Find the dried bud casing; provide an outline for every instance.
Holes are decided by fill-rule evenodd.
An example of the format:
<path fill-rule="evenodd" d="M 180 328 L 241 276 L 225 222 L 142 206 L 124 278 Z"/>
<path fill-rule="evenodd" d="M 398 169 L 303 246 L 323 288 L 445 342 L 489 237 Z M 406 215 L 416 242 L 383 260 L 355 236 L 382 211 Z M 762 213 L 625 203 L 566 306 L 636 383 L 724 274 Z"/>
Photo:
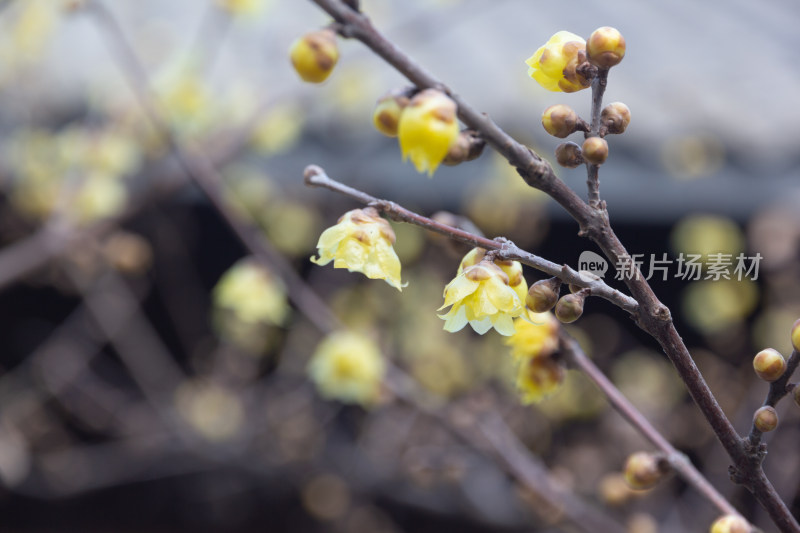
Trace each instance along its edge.
<path fill-rule="evenodd" d="M 793 349 L 796 351 L 800 351 L 800 318 L 792 325 L 791 337 Z"/>
<path fill-rule="evenodd" d="M 748 522 L 741 517 L 736 515 L 724 515 L 716 520 L 712 525 L 710 529 L 710 533 L 751 533 L 752 530 Z"/>
<path fill-rule="evenodd" d="M 753 422 L 757 429 L 762 432 L 770 432 L 777 428 L 778 424 L 778 416 L 776 410 L 770 406 L 764 406 L 755 411 Z"/>
<path fill-rule="evenodd" d="M 606 131 L 610 134 L 620 134 L 624 132 L 629 124 L 631 119 L 630 110 L 627 105 L 621 102 L 613 102 L 604 107 L 601 113 L 601 123 L 606 127 Z"/>
<path fill-rule="evenodd" d="M 566 323 L 571 323 L 577 320 L 582 315 L 583 311 L 585 296 L 582 292 L 566 295 L 559 299 L 555 307 L 555 314 L 559 321 Z"/>
<path fill-rule="evenodd" d="M 336 36 L 333 30 L 326 28 L 305 35 L 294 42 L 290 49 L 290 58 L 297 73 L 304 81 L 311 83 L 321 83 L 330 75 L 339 59 L 339 54 Z"/>
<path fill-rule="evenodd" d="M 568 168 L 574 168 L 584 163 L 584 159 L 582 155 L 581 148 L 576 144 L 572 142 L 567 142 L 558 145 L 555 151 L 556 159 L 559 165 Z"/>
<path fill-rule="evenodd" d="M 628 457 L 624 470 L 624 476 L 626 481 L 631 488 L 637 490 L 645 490 L 651 488 L 663 479 L 668 470 L 667 470 L 665 462 L 652 454 L 644 452 L 637 452 Z"/>
<path fill-rule="evenodd" d="M 373 115 L 373 124 L 378 131 L 389 137 L 396 137 L 401 113 L 411 100 L 407 90 L 389 92 L 378 100 Z"/>
<path fill-rule="evenodd" d="M 592 164 L 599 165 L 604 163 L 608 156 L 608 145 L 606 141 L 599 137 L 589 137 L 584 141 L 582 149 L 583 158 L 588 162 Z"/>
<path fill-rule="evenodd" d="M 455 141 L 450 146 L 442 164 L 449 166 L 454 166 L 464 162 L 471 161 L 479 157 L 482 153 L 486 143 L 484 139 L 474 130 L 465 129 L 461 131 Z"/>
<path fill-rule="evenodd" d="M 554 277 L 546 280 L 539 280 L 530 286 L 526 300 L 526 304 L 528 308 L 537 313 L 542 313 L 551 310 L 556 304 L 558 300 L 561 283 L 559 278 Z"/>
<path fill-rule="evenodd" d="M 564 138 L 576 131 L 579 119 L 578 115 L 573 109 L 566 105 L 562 104 L 557 104 L 546 108 L 542 115 L 542 124 L 544 128 L 549 134 L 559 138 Z"/>
<path fill-rule="evenodd" d="M 594 31 L 590 36 L 586 44 L 586 50 L 589 61 L 601 68 L 609 68 L 620 63 L 625 54 L 626 48 L 625 40 L 617 29 L 610 27 L 601 27 Z"/>
<path fill-rule="evenodd" d="M 770 382 L 775 381 L 783 375 L 786 369 L 786 362 L 781 354 L 776 350 L 770 348 L 761 351 L 753 358 L 753 366 L 756 373 L 761 379 Z"/>

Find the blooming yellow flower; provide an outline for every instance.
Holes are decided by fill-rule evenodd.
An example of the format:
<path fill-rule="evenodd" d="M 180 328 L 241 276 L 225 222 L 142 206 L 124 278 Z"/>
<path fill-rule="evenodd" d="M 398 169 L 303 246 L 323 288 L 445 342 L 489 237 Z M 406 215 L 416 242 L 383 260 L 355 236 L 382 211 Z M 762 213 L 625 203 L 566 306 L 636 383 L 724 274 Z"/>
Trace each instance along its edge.
<path fill-rule="evenodd" d="M 565 380 L 565 370 L 553 357 L 533 357 L 522 361 L 517 368 L 517 388 L 521 401 L 526 405 L 540 401 L 557 390 L 560 384 Z"/>
<path fill-rule="evenodd" d="M 558 333 L 559 323 L 551 312 L 537 313 L 527 309 L 528 320 L 518 318 L 514 321 L 516 332 L 505 340 L 505 344 L 511 346 L 511 352 L 515 360 L 520 361 L 530 358 L 542 357 L 551 355 L 558 348 Z"/>
<path fill-rule="evenodd" d="M 550 38 L 547 43 L 538 49 L 526 62 L 529 67 L 528 74 L 544 88 L 556 92 L 574 92 L 590 87 L 590 81 L 576 72 L 576 67 L 586 59 L 586 43 L 584 39 L 568 31 L 559 31 Z"/>
<path fill-rule="evenodd" d="M 323 397 L 349 403 L 358 403 L 366 407 L 374 403 L 378 398 L 381 384 L 386 368 L 378 347 L 368 338 L 353 332 L 340 331 L 327 336 L 318 346 L 308 366 L 309 375 Z"/>
<path fill-rule="evenodd" d="M 396 236 L 389 223 L 381 217 L 376 209 L 369 207 L 346 212 L 339 220 L 336 225 L 325 230 L 320 237 L 317 245 L 319 258 L 312 257 L 310 261 L 322 266 L 334 260 L 334 268 L 346 268 L 351 272 L 361 272 L 371 279 L 382 279 L 400 291 L 405 284 L 401 284 L 401 264 L 393 248 Z"/>
<path fill-rule="evenodd" d="M 439 316 L 445 320 L 444 330 L 452 332 L 460 331 L 468 322 L 478 334 L 483 334 L 493 327 L 502 335 L 512 335 L 515 331 L 513 319 L 523 314 L 525 310 L 523 301 L 514 289 L 509 286 L 509 276 L 497 264 L 484 260 L 474 265 L 465 267 L 444 289 L 445 302 L 439 310 L 452 306 L 446 314 Z"/>
<path fill-rule="evenodd" d="M 250 258 L 245 258 L 238 262 L 223 274 L 213 291 L 213 299 L 215 306 L 223 310 L 232 312 L 240 322 L 251 324 L 258 324 L 263 323 L 280 325 L 285 321 L 289 310 L 287 303 L 285 290 L 280 282 L 267 270 Z"/>
<path fill-rule="evenodd" d="M 517 261 L 495 259 L 494 264 L 500 267 L 510 280 L 508 284 L 516 293 L 524 304 L 528 291 L 528 287 L 523 275 L 522 265 Z M 476 247 L 465 255 L 460 264 L 457 273 L 461 274 L 465 268 L 477 264 L 485 258 L 486 250 Z"/>
<path fill-rule="evenodd" d="M 455 102 L 440 91 L 433 89 L 426 89 L 415 95 L 401 113 L 398 128 L 398 138 L 404 161 L 409 157 L 419 173 L 426 172 L 431 176 L 447 154 L 449 147 L 458 138 L 459 128 L 456 114 L 457 108 Z"/>

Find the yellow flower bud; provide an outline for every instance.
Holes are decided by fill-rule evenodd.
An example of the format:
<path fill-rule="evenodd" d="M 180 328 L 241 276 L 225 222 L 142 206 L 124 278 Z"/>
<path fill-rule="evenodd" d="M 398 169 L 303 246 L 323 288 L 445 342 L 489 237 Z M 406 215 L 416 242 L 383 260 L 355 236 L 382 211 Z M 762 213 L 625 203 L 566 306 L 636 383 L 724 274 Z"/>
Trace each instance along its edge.
<path fill-rule="evenodd" d="M 606 161 L 608 154 L 608 145 L 606 141 L 599 137 L 589 137 L 584 142 L 582 148 L 582 154 L 584 159 L 591 164 L 600 165 Z"/>
<path fill-rule="evenodd" d="M 542 124 L 545 130 L 550 134 L 559 138 L 565 138 L 576 130 L 579 118 L 576 112 L 571 108 L 563 104 L 556 104 L 545 109 L 542 116 Z"/>
<path fill-rule="evenodd" d="M 377 346 L 370 339 L 352 332 L 339 331 L 327 336 L 318 346 L 308 366 L 309 375 L 323 397 L 349 403 L 358 403 L 366 407 L 373 405 L 379 398 L 380 388 L 385 372 L 385 363 Z"/>
<path fill-rule="evenodd" d="M 710 533 L 751 533 L 751 528 L 747 521 L 741 517 L 736 515 L 724 515 L 716 520 L 712 525 L 710 529 Z"/>
<path fill-rule="evenodd" d="M 389 137 L 396 137 L 399 123 L 402 112 L 409 103 L 410 99 L 405 90 L 401 91 L 393 91 L 385 95 L 379 99 L 373 114 L 373 124 L 378 131 Z"/>
<path fill-rule="evenodd" d="M 531 285 L 526 298 L 526 305 L 533 311 L 537 313 L 543 313 L 552 309 L 556 304 L 558 300 L 561 283 L 560 279 L 555 277 L 545 280 L 540 280 Z"/>
<path fill-rule="evenodd" d="M 290 49 L 290 57 L 296 71 L 304 81 L 312 83 L 321 83 L 329 77 L 339 59 L 339 53 L 335 33 L 328 28 L 309 33 L 298 39 L 293 43 Z"/>
<path fill-rule="evenodd" d="M 400 291 L 405 285 L 401 283 L 401 264 L 393 248 L 396 236 L 389 223 L 372 207 L 350 211 L 341 217 L 336 225 L 325 230 L 317 243 L 319 258 L 312 257 L 310 261 L 322 266 L 334 260 L 334 268 L 346 268 L 351 272 L 360 272 L 372 279 L 382 279 Z"/>
<path fill-rule="evenodd" d="M 401 114 L 398 130 L 398 138 L 404 161 L 409 157 L 419 173 L 426 172 L 431 176 L 447 154 L 450 147 L 459 136 L 459 127 L 456 115 L 457 109 L 456 104 L 442 92 L 434 89 L 427 89 L 417 94 Z"/>
<path fill-rule="evenodd" d="M 777 428 L 779 420 L 776 410 L 770 406 L 763 406 L 754 413 L 753 423 L 758 430 L 762 432 L 769 432 L 774 430 Z"/>
<path fill-rule="evenodd" d="M 578 72 L 577 66 L 586 60 L 585 41 L 580 37 L 568 31 L 559 31 L 550 38 L 547 43 L 538 49 L 526 62 L 529 67 L 528 74 L 544 88 L 556 92 L 575 92 L 589 87 L 591 82 Z"/>
<path fill-rule="evenodd" d="M 555 314 L 559 321 L 566 323 L 571 323 L 577 320 L 582 315 L 585 296 L 580 292 L 578 293 L 565 295 L 557 302 L 555 309 Z"/>
<path fill-rule="evenodd" d="M 761 379 L 771 382 L 780 378 L 786 370 L 786 362 L 781 354 L 776 350 L 770 348 L 761 351 L 753 358 L 753 366 L 756 373 Z"/>
<path fill-rule="evenodd" d="M 604 107 L 601 113 L 601 122 L 606 128 L 608 133 L 613 134 L 620 134 L 624 132 L 629 124 L 631 119 L 630 110 L 627 105 L 621 102 L 613 102 Z"/>
<path fill-rule="evenodd" d="M 644 452 L 638 452 L 629 456 L 626 462 L 624 470 L 625 480 L 632 489 L 639 490 L 645 490 L 653 487 L 660 481 L 668 471 L 665 463 L 654 455 Z"/>
<path fill-rule="evenodd" d="M 795 351 L 800 351 L 800 318 L 792 325 L 791 336 L 792 346 Z"/>
<path fill-rule="evenodd" d="M 586 44 L 586 50 L 589 61 L 600 67 L 609 68 L 620 63 L 625 54 L 626 47 L 625 40 L 617 29 L 610 27 L 601 27 L 594 31 L 590 36 Z"/>
<path fill-rule="evenodd" d="M 574 168 L 582 164 L 584 160 L 580 147 L 576 144 L 572 142 L 565 142 L 567 143 L 562 143 L 557 146 L 555 151 L 556 159 L 559 165 L 568 168 Z"/>

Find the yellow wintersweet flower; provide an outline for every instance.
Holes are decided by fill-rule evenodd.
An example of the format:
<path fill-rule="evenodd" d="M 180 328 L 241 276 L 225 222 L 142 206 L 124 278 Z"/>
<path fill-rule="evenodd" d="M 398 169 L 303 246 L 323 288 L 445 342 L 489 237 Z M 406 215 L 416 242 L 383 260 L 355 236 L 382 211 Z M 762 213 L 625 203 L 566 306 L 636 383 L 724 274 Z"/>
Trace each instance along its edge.
<path fill-rule="evenodd" d="M 483 334 L 493 327 L 502 335 L 512 335 L 515 331 L 513 319 L 522 315 L 525 310 L 524 304 L 515 290 L 509 286 L 509 276 L 497 265 L 485 259 L 476 264 L 465 268 L 445 287 L 444 294 L 445 302 L 439 310 L 452 306 L 446 314 L 439 316 L 445 320 L 444 330 L 452 332 L 460 331 L 468 322 L 478 334 Z"/>
<path fill-rule="evenodd" d="M 459 128 L 456 115 L 457 109 L 456 103 L 440 91 L 433 89 L 426 89 L 415 95 L 401 113 L 398 128 L 398 138 L 404 161 L 409 157 L 419 173 L 427 172 L 430 177 L 445 157 L 451 144 L 458 138 Z"/>
<path fill-rule="evenodd" d="M 511 336 L 504 340 L 505 344 L 511 346 L 511 353 L 518 362 L 529 358 L 544 357 L 551 355 L 558 348 L 558 333 L 559 323 L 551 312 L 537 313 L 527 309 L 528 320 L 518 318 L 514 321 L 516 332 Z"/>
<path fill-rule="evenodd" d="M 323 397 L 349 403 L 358 403 L 366 407 L 375 403 L 379 396 L 381 384 L 386 368 L 378 347 L 368 338 L 353 332 L 340 331 L 327 336 L 318 346 L 308 366 L 309 375 Z"/>
<path fill-rule="evenodd" d="M 522 265 L 517 261 L 495 259 L 494 264 L 500 267 L 510 280 L 508 284 L 516 293 L 524 304 L 528 291 L 528 287 L 523 275 Z M 461 274 L 466 267 L 477 264 L 485 258 L 486 250 L 476 247 L 464 256 L 459 266 L 457 274 Z"/>
<path fill-rule="evenodd" d="M 281 325 L 285 320 L 289 311 L 287 303 L 285 290 L 280 282 L 267 270 L 251 258 L 245 258 L 238 262 L 224 273 L 213 290 L 213 299 L 215 306 L 222 310 L 231 312 L 239 321 L 249 324 L 272 324 Z"/>
<path fill-rule="evenodd" d="M 228 12 L 232 15 L 239 15 L 250 16 L 259 14 L 265 7 L 268 2 L 264 0 L 217 0 L 217 5 L 222 9 Z"/>
<path fill-rule="evenodd" d="M 351 272 L 360 272 L 372 279 L 382 279 L 400 291 L 405 284 L 401 284 L 401 265 L 398 257 L 393 248 L 396 237 L 389 223 L 381 217 L 376 209 L 368 207 L 347 212 L 339 219 L 336 225 L 325 230 L 320 237 L 317 245 L 319 258 L 312 257 L 310 261 L 322 266 L 334 260 L 334 268 L 346 268 Z"/>
<path fill-rule="evenodd" d="M 549 356 L 533 357 L 521 362 L 518 367 L 516 384 L 521 401 L 526 405 L 540 401 L 557 390 L 565 377 L 565 371 L 559 362 Z"/>
<path fill-rule="evenodd" d="M 538 49 L 526 62 L 529 67 L 528 74 L 544 88 L 556 92 L 574 92 L 590 87 L 590 81 L 576 72 L 576 67 L 586 59 L 586 43 L 584 39 L 568 31 L 559 31 L 550 38 L 547 43 Z"/>

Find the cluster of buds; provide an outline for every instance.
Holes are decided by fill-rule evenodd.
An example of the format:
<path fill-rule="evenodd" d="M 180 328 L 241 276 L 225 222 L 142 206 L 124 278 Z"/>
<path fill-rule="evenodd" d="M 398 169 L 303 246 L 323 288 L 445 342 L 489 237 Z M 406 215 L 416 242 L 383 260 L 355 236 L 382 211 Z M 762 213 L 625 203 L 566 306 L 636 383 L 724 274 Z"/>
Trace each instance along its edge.
<path fill-rule="evenodd" d="M 617 29 L 602 27 L 594 31 L 587 41 L 569 32 L 562 31 L 557 33 L 543 46 L 538 49 L 526 62 L 529 67 L 529 75 L 547 89 L 554 91 L 573 92 L 589 87 L 598 73 L 618 64 L 625 55 L 625 40 Z M 608 145 L 603 137 L 607 134 L 622 134 L 630 122 L 630 111 L 626 105 L 620 102 L 614 102 L 603 109 L 598 123 L 591 125 L 579 117 L 573 109 L 563 104 L 549 106 L 542 115 L 542 125 L 549 134 L 559 138 L 565 138 L 577 131 L 584 132 L 585 139 L 581 146 L 571 142 L 562 143 L 556 149 L 556 158 L 559 164 L 568 168 L 574 168 L 581 164 L 602 165 L 608 156 Z"/>
<path fill-rule="evenodd" d="M 427 89 L 416 93 L 414 88 L 390 92 L 379 99 L 373 114 L 373 124 L 378 131 L 389 137 L 397 137 L 404 159 L 410 159 L 418 172 L 426 172 L 431 176 L 441 163 L 451 166 L 476 159 L 482 152 L 485 142 L 476 131 L 467 129 L 459 131 L 457 116 L 457 107 L 454 101 L 442 92 L 435 89 Z"/>

